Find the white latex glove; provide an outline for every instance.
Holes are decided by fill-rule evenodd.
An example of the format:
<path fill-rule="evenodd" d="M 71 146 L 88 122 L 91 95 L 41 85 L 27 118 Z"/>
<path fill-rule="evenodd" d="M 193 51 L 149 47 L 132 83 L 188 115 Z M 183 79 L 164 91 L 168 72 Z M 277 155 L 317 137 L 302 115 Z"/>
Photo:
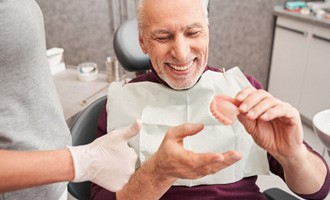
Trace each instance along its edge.
<path fill-rule="evenodd" d="M 136 135 L 140 132 L 141 126 L 140 120 L 137 120 L 129 127 L 110 132 L 87 145 L 68 147 L 71 152 L 74 164 L 75 176 L 73 182 L 91 181 L 108 190 L 115 192 L 121 189 L 128 181 L 131 175 L 134 173 L 137 156 L 134 150 L 128 146 L 127 141 L 132 137 Z"/>

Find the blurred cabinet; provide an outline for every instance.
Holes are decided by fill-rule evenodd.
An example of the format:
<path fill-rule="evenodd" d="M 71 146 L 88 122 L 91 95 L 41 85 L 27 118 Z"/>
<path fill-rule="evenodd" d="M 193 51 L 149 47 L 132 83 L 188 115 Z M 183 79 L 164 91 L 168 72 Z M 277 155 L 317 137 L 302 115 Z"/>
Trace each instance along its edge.
<path fill-rule="evenodd" d="M 308 55 L 308 47 L 309 43 L 308 34 L 310 32 L 311 26 L 307 25 L 303 23 L 294 21 L 279 17 L 277 20 L 274 39 L 273 53 L 270 72 L 270 77 L 269 81 L 268 90 L 275 96 L 283 100 L 288 102 L 297 108 L 299 104 L 303 79 L 304 70 L 306 67 L 306 59 Z"/>
<path fill-rule="evenodd" d="M 307 60 L 307 67 L 305 71 L 304 79 L 300 104 L 300 110 L 302 115 L 310 119 L 319 111 L 330 108 L 330 28 L 314 27 L 313 31 L 311 35 L 309 50 L 309 56 Z"/>
<path fill-rule="evenodd" d="M 276 97 L 288 102 L 299 110 L 302 116 L 311 122 L 314 115 L 319 111 L 330 107 L 330 28 L 325 28 L 302 22 L 282 17 L 278 17 L 276 25 L 272 58 L 268 90 Z"/>

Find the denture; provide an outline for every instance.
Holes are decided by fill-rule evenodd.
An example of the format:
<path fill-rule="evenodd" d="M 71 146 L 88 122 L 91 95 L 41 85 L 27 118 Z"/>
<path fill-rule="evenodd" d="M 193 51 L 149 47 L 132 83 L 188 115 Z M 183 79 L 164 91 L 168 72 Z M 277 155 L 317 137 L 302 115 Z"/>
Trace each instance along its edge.
<path fill-rule="evenodd" d="M 225 125 L 231 125 L 237 117 L 238 113 L 239 115 L 239 111 L 238 107 L 239 105 L 236 101 L 236 100 L 230 97 L 222 95 L 218 95 L 214 97 L 210 104 L 210 110 L 213 116 L 219 121 Z"/>

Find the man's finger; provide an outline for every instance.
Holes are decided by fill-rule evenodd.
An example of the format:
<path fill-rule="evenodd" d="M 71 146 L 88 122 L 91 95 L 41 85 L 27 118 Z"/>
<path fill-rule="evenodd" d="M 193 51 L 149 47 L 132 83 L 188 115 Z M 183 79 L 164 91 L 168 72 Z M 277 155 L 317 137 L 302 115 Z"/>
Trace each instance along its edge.
<path fill-rule="evenodd" d="M 204 127 L 204 125 L 202 124 L 198 124 L 187 123 L 174 127 L 170 128 L 168 133 L 167 136 L 167 137 L 177 139 L 181 139 L 185 137 L 194 135 L 201 131 Z"/>
<path fill-rule="evenodd" d="M 240 153 L 236 151 L 228 151 L 222 154 L 224 157 L 224 161 L 222 161 L 228 165 L 228 166 L 233 164 L 240 160 L 242 157 Z"/>

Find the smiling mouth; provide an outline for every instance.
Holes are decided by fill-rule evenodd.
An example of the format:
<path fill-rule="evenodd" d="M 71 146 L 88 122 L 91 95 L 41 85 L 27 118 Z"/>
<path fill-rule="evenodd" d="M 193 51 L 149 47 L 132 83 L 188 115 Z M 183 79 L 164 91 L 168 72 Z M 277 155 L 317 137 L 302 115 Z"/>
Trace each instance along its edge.
<path fill-rule="evenodd" d="M 168 67 L 169 66 L 173 69 L 179 71 L 183 71 L 187 70 L 191 68 L 194 62 L 194 60 L 189 63 L 190 64 L 184 65 L 176 65 L 168 63 Z"/>

